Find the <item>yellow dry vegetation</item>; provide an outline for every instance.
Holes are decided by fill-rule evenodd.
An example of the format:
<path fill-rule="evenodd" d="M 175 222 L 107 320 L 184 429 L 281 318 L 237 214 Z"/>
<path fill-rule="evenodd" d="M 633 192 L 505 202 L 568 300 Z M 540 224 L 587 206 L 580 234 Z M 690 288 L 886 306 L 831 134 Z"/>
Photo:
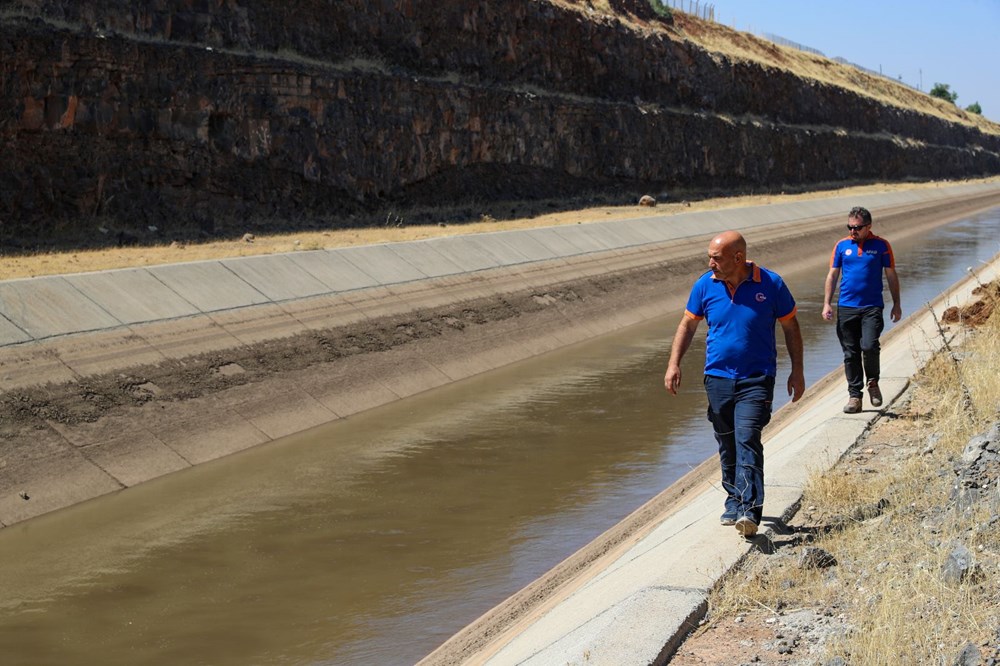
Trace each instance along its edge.
<path fill-rule="evenodd" d="M 811 474 L 802 501 L 804 517 L 795 520 L 806 525 L 824 525 L 808 543 L 834 556 L 837 565 L 827 568 L 797 566 L 794 557 L 755 556 L 714 591 L 710 600 L 711 624 L 730 625 L 736 616 L 762 610 L 776 615 L 781 609 L 812 609 L 845 617 L 846 633 L 827 641 L 814 656 L 819 664 L 839 656 L 845 663 L 873 665 L 953 663 L 965 642 L 993 647 L 999 626 L 996 611 L 1000 598 L 994 579 L 1000 560 L 1000 533 L 995 529 L 998 494 L 995 476 L 990 484 L 963 486 L 954 473 L 969 440 L 995 426 L 1000 389 L 995 369 L 1000 363 L 1000 317 L 992 316 L 976 328 L 966 330 L 961 348 L 941 351 L 914 377 L 909 399 L 880 421 L 862 442 L 829 471 Z M 959 543 L 973 555 L 968 575 L 957 581 L 944 575 L 947 560 Z M 994 283 L 979 289 L 978 321 L 1000 307 L 1000 284 Z M 955 495 L 979 499 L 958 501 Z"/>
<path fill-rule="evenodd" d="M 612 15 L 643 29 L 665 32 L 671 39 L 682 39 L 734 61 L 753 61 L 768 67 L 786 70 L 798 76 L 851 90 L 886 104 L 929 114 L 953 122 L 975 127 L 987 134 L 1000 135 L 1000 125 L 978 114 L 969 113 L 952 103 L 934 97 L 886 77 L 876 75 L 832 59 L 778 44 L 750 33 L 739 31 L 717 22 L 705 20 L 678 10 L 672 10 L 675 24 L 671 27 L 656 21 L 647 22 L 614 13 L 607 0 L 550 0 L 551 2 L 585 12 Z"/>

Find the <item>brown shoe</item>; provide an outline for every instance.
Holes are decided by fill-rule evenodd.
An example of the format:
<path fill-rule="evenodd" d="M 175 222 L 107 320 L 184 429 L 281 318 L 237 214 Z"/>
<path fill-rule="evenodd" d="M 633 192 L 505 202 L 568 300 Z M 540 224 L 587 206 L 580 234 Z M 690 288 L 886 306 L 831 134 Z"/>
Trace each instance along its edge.
<path fill-rule="evenodd" d="M 875 407 L 880 407 L 883 401 L 881 392 L 878 384 L 878 380 L 869 380 L 867 386 L 870 402 Z"/>
<path fill-rule="evenodd" d="M 735 523 L 735 529 L 746 538 L 751 538 L 756 535 L 758 527 L 757 523 L 747 516 L 741 516 Z"/>
<path fill-rule="evenodd" d="M 859 413 L 862 408 L 862 399 L 858 397 L 850 397 L 846 405 L 844 406 L 843 411 L 844 413 L 851 414 Z"/>

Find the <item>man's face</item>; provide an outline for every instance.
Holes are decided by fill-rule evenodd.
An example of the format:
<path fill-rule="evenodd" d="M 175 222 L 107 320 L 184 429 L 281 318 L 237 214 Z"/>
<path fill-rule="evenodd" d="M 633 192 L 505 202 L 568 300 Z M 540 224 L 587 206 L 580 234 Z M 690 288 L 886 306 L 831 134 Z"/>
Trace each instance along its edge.
<path fill-rule="evenodd" d="M 848 229 L 851 238 L 858 241 L 863 241 L 870 235 L 870 225 L 866 224 L 862 218 L 848 218 Z"/>
<path fill-rule="evenodd" d="M 741 264 L 743 263 L 741 253 L 724 246 L 718 246 L 714 244 L 710 244 L 708 254 L 709 260 L 708 264 L 715 278 L 721 280 L 727 280 L 737 274 Z"/>

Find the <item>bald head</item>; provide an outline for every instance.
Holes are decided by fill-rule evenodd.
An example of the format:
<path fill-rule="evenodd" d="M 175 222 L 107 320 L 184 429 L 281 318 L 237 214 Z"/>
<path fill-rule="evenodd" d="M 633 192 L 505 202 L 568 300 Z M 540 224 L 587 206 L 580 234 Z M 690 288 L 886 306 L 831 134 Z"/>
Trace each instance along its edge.
<path fill-rule="evenodd" d="M 749 272 L 746 263 L 746 242 L 742 235 L 738 232 L 730 230 L 720 233 L 711 240 L 708 248 L 709 266 L 716 279 L 724 280 L 733 288 L 745 279 Z"/>
<path fill-rule="evenodd" d="M 733 230 L 729 230 L 720 233 L 711 240 L 709 248 L 710 255 L 714 250 L 728 255 L 739 251 L 745 259 L 746 253 L 746 242 L 743 236 L 738 232 Z"/>

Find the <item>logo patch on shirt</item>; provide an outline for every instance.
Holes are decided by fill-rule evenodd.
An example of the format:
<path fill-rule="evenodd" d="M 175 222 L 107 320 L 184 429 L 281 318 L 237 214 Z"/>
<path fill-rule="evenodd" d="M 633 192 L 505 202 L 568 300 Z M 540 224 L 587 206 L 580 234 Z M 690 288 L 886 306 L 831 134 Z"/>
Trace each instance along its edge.
<path fill-rule="evenodd" d="M 853 250 L 852 249 L 848 249 L 845 251 L 845 255 L 847 256 L 851 256 L 853 252 Z"/>
<path fill-rule="evenodd" d="M 758 292 L 755 297 L 756 301 L 761 303 L 765 301 L 766 301 L 766 296 L 763 292 Z"/>

